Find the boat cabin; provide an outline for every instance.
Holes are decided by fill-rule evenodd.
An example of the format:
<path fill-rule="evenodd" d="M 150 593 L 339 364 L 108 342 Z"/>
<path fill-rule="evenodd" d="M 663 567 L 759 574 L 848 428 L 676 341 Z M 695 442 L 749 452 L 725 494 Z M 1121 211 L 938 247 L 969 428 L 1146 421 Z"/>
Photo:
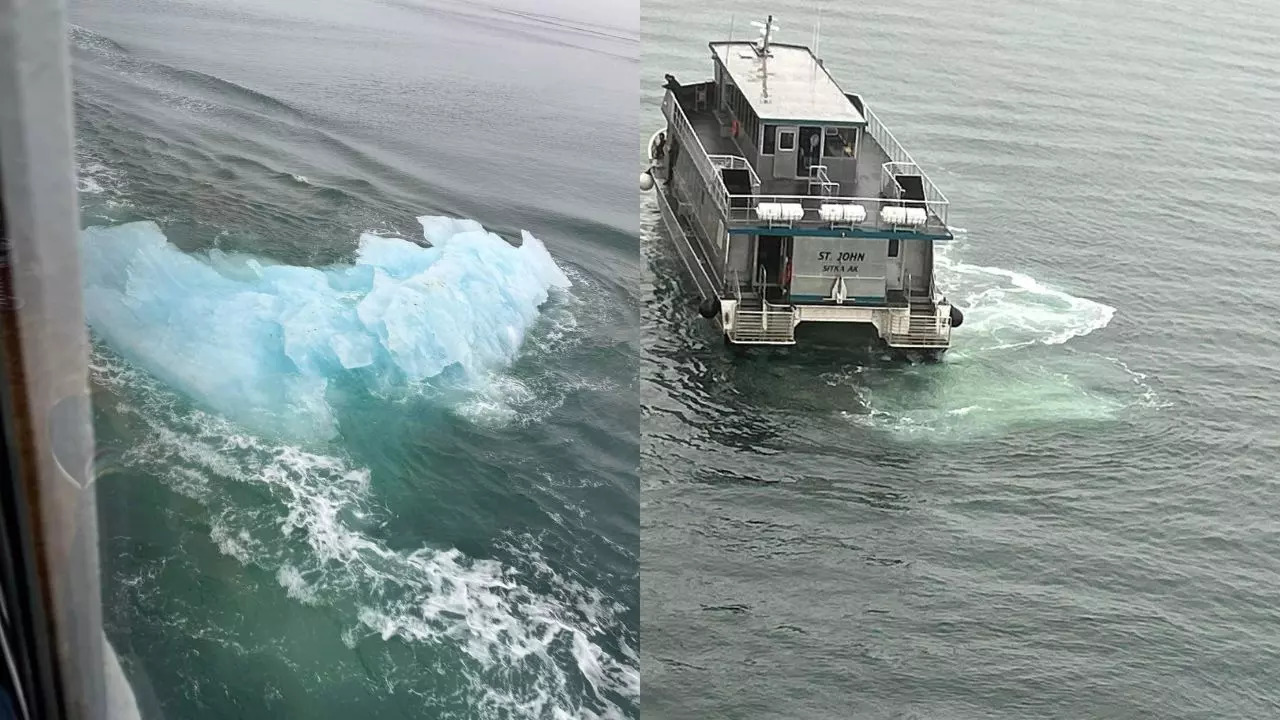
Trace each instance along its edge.
<path fill-rule="evenodd" d="M 910 306 L 912 297 L 933 296 L 933 242 L 952 238 L 946 224 L 947 201 L 857 94 L 845 93 L 808 47 L 770 42 L 710 42 L 714 68 L 714 80 L 683 86 L 669 76 L 664 111 L 668 120 L 667 179 L 686 203 L 697 235 L 706 239 L 707 262 L 724 297 L 761 300 L 777 305 L 818 304 L 886 306 Z"/>

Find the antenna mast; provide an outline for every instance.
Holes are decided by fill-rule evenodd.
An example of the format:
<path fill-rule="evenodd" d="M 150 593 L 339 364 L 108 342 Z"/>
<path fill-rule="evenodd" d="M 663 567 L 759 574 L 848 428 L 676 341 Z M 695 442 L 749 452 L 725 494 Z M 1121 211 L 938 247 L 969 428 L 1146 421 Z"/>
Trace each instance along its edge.
<path fill-rule="evenodd" d="M 822 8 L 820 3 L 817 8 L 817 18 L 814 35 L 814 55 L 820 59 L 819 51 L 821 34 L 821 12 Z"/>
<path fill-rule="evenodd" d="M 767 57 L 773 31 L 778 27 L 773 23 L 774 16 L 770 13 L 765 24 L 753 21 L 751 24 L 760 29 L 761 39 L 760 44 L 757 48 L 757 52 L 763 57 Z"/>

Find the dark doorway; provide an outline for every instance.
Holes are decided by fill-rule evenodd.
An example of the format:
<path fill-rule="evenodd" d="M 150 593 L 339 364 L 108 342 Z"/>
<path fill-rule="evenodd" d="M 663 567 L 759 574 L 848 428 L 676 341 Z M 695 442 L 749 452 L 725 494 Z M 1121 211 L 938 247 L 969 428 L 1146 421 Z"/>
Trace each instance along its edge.
<path fill-rule="evenodd" d="M 759 236 L 758 241 L 757 263 L 755 273 L 757 280 L 763 273 L 765 286 L 757 288 L 768 301 L 778 303 L 786 302 L 789 293 L 787 273 L 790 256 L 791 238 L 780 236 Z"/>
<path fill-rule="evenodd" d="M 799 145 L 797 155 L 797 176 L 803 178 L 809 176 L 809 170 L 810 166 L 821 163 L 823 138 L 822 127 L 800 127 L 799 132 Z"/>
<path fill-rule="evenodd" d="M 926 206 L 925 199 L 925 194 L 922 176 L 913 174 L 898 174 L 894 177 L 902 190 L 901 195 L 901 199 L 905 200 L 907 206 L 920 207 L 922 208 Z"/>
<path fill-rule="evenodd" d="M 738 208 L 751 208 L 753 188 L 749 171 L 745 169 L 726 169 L 721 170 L 722 179 L 731 198 L 731 207 Z"/>

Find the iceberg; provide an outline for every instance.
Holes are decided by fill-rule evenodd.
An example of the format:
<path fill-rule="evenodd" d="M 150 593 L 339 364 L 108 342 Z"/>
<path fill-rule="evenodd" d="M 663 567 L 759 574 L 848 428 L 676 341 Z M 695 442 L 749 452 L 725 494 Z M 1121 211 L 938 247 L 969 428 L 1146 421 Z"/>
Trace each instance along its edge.
<path fill-rule="evenodd" d="M 539 239 L 524 231 L 519 247 L 486 230 L 475 220 L 428 216 L 418 218 L 429 247 L 405 239 L 363 234 L 353 264 L 318 268 L 275 264 L 253 257 L 212 250 L 205 254 L 186 254 L 170 243 L 157 224 L 148 221 L 84 229 L 82 239 L 87 320 L 93 332 L 119 354 L 198 403 L 248 428 L 303 439 L 328 439 L 337 433 L 337 422 L 327 396 L 330 384 L 342 376 L 356 376 L 372 388 L 405 387 L 435 378 L 454 367 L 465 377 L 479 377 L 513 361 L 553 290 L 570 288 L 570 282 Z"/>

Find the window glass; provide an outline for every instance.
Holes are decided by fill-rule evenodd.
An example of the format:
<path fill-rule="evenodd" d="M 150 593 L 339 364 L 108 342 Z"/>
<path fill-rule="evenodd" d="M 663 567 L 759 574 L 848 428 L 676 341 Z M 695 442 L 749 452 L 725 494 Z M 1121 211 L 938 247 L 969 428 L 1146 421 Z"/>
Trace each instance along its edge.
<path fill-rule="evenodd" d="M 824 157 L 854 157 L 856 150 L 856 143 L 857 129 L 845 127 L 825 128 L 825 138 Z"/>

